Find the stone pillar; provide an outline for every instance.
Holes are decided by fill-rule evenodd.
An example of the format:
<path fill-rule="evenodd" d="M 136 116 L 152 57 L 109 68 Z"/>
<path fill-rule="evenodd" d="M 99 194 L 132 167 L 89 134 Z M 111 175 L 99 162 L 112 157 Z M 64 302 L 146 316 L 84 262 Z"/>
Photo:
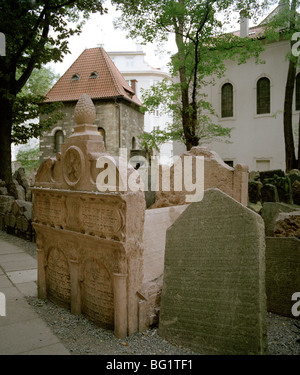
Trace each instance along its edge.
<path fill-rule="evenodd" d="M 71 313 L 74 314 L 81 314 L 81 294 L 80 289 L 79 270 L 79 266 L 78 261 L 72 260 L 69 261 L 70 269 L 71 290 Z"/>
<path fill-rule="evenodd" d="M 121 338 L 125 338 L 127 335 L 127 274 L 121 274 L 113 273 L 113 278 L 114 300 L 114 333 L 116 337 Z"/>
<path fill-rule="evenodd" d="M 234 171 L 233 180 L 233 196 L 231 196 L 243 205 L 246 206 L 248 205 L 248 167 L 247 165 L 237 164 Z"/>
<path fill-rule="evenodd" d="M 46 281 L 45 263 L 44 260 L 44 251 L 39 249 L 37 249 L 38 263 L 38 298 L 43 299 L 47 298 Z"/>

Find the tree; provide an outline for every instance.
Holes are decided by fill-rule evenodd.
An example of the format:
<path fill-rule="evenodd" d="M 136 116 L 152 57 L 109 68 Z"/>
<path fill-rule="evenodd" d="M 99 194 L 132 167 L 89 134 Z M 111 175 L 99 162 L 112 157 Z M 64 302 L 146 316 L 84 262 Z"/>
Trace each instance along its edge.
<path fill-rule="evenodd" d="M 49 129 L 60 119 L 63 117 L 63 113 L 58 110 L 62 107 L 62 103 L 50 103 L 41 105 L 45 99 L 45 95 L 53 85 L 54 81 L 58 79 L 59 75 L 55 74 L 51 68 L 44 67 L 39 70 L 35 68 L 28 80 L 20 92 L 16 95 L 16 99 L 14 103 L 13 112 L 12 137 L 11 140 L 14 144 L 26 144 L 30 138 L 36 138 L 40 135 L 42 131 Z M 38 121 L 38 116 L 45 113 L 49 115 L 45 120 Z"/>
<path fill-rule="evenodd" d="M 115 26 L 128 30 L 128 36 L 134 38 L 142 38 L 143 43 L 157 41 L 162 42 L 166 41 L 170 33 L 174 34 L 177 52 L 173 57 L 171 63 L 171 73 L 173 77 L 179 77 L 178 82 L 173 83 L 167 91 L 171 99 L 169 109 L 172 109 L 175 119 L 175 127 L 178 132 L 178 122 L 180 118 L 183 139 L 188 150 L 192 147 L 198 145 L 201 137 L 211 131 L 213 136 L 228 136 L 229 130 L 208 122 L 211 108 L 205 99 L 200 93 L 202 86 L 213 83 L 213 78 L 207 78 L 224 74 L 225 69 L 224 60 L 229 59 L 237 59 L 239 63 L 244 63 L 251 55 L 257 58 L 262 49 L 261 44 L 248 38 L 240 38 L 228 33 L 224 33 L 224 25 L 229 22 L 231 14 L 235 11 L 242 12 L 248 16 L 258 12 L 264 8 L 264 1 L 247 0 L 243 1 L 225 0 L 149 0 L 138 1 L 132 0 L 113 0 L 112 3 L 117 5 L 117 9 L 122 10 L 122 14 Z M 166 95 L 158 95 L 164 91 L 158 89 L 144 102 L 151 107 L 151 103 L 157 105 L 166 102 Z M 218 16 L 223 13 L 223 22 Z M 164 82 L 160 88 L 164 89 Z"/>
<path fill-rule="evenodd" d="M 35 68 L 39 69 L 50 61 L 61 61 L 64 55 L 69 52 L 68 47 L 68 38 L 74 34 L 79 34 L 84 22 L 88 17 L 90 13 L 100 12 L 101 14 L 105 11 L 100 0 L 34 0 L 8 0 L 0 2 L 0 31 L 5 37 L 6 44 L 5 55 L 1 54 L 0 59 L 0 111 L 1 115 L 0 132 L 0 155 L 1 161 L 0 178 L 6 181 L 8 187 L 12 180 L 11 165 L 11 144 L 13 139 L 12 130 L 14 118 L 14 109 L 17 95 L 23 88 Z"/>
<path fill-rule="evenodd" d="M 297 163 L 293 130 L 293 101 L 297 66 L 299 63 L 299 53 L 293 53 L 294 46 L 297 41 L 293 36 L 300 29 L 299 18 L 297 11 L 299 4 L 299 0 L 294 0 L 290 1 L 286 0 L 281 0 L 279 10 L 277 14 L 273 16 L 266 26 L 266 38 L 269 43 L 281 39 L 285 39 L 290 41 L 290 50 L 287 57 L 289 62 L 285 89 L 284 104 L 283 123 L 285 147 L 285 156 L 286 170 L 287 172 L 294 168 L 300 168 L 300 161 L 298 157 L 298 163 Z M 298 144 L 298 153 L 300 156 L 300 144 Z"/>
<path fill-rule="evenodd" d="M 39 147 L 34 147 L 36 148 L 31 148 L 27 150 L 19 150 L 19 151 L 17 155 L 17 161 L 21 164 L 25 171 L 26 176 L 28 176 L 32 171 L 37 169 L 39 165 Z"/>

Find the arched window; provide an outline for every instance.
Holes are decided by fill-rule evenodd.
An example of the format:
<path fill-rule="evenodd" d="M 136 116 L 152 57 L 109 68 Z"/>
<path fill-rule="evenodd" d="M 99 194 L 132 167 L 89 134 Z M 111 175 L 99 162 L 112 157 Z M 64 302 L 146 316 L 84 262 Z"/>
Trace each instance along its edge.
<path fill-rule="evenodd" d="M 61 144 L 63 144 L 64 140 L 64 134 L 62 130 L 59 130 L 55 132 L 55 145 L 54 152 L 61 152 Z"/>
<path fill-rule="evenodd" d="M 134 137 L 132 137 L 132 150 L 135 150 L 136 148 L 136 138 Z"/>
<path fill-rule="evenodd" d="M 264 77 L 260 78 L 257 82 L 257 114 L 263 114 L 270 113 L 270 81 L 268 78 Z"/>
<path fill-rule="evenodd" d="M 296 77 L 295 94 L 295 98 L 296 102 L 295 107 L 296 105 L 296 110 L 300 110 L 300 73 L 298 73 Z"/>
<path fill-rule="evenodd" d="M 102 127 L 98 127 L 98 131 L 101 136 L 102 136 L 103 140 L 104 144 L 105 143 L 105 139 L 106 141 L 105 136 L 105 131 Z"/>
<path fill-rule="evenodd" d="M 221 114 L 222 118 L 231 117 L 233 117 L 233 87 L 231 83 L 226 83 L 222 86 L 221 93 Z"/>

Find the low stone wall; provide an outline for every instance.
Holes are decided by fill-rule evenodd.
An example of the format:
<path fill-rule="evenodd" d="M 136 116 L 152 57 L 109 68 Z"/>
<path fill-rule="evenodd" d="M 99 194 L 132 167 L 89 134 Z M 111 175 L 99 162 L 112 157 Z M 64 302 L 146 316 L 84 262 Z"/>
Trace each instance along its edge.
<path fill-rule="evenodd" d="M 294 237 L 266 237 L 266 282 L 267 304 L 267 310 L 274 313 L 285 316 L 293 317 L 291 310 L 292 306 L 295 302 L 292 301 L 292 295 L 296 292 L 300 292 L 300 240 Z"/>
<path fill-rule="evenodd" d="M 30 185 L 25 176 L 25 172 L 24 168 L 20 168 L 14 173 L 12 182 L 8 187 L 4 181 L 0 180 L 0 230 L 5 231 L 10 234 L 15 235 L 24 239 L 32 241 L 35 241 L 35 232 L 32 226 L 32 194 Z"/>

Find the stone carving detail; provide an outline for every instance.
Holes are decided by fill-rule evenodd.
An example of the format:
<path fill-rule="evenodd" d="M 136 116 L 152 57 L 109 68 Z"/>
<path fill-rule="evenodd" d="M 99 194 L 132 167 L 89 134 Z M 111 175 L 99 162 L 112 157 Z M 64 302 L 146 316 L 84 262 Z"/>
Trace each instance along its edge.
<path fill-rule="evenodd" d="M 34 205 L 39 207 L 39 209 L 36 213 L 35 221 L 48 225 L 61 228 L 65 226 L 65 218 L 66 212 L 64 208 L 65 206 L 65 198 L 62 194 L 50 195 L 45 194 L 41 193 L 36 193 Z"/>
<path fill-rule="evenodd" d="M 70 308 L 71 312 L 75 314 L 83 313 L 91 320 L 104 327 L 114 329 L 115 336 L 123 338 L 139 330 L 139 302 L 136 294 L 142 285 L 142 238 L 145 210 L 145 200 L 143 191 L 118 190 L 117 192 L 100 192 L 96 185 L 96 177 L 100 173 L 96 161 L 103 156 L 115 160 L 117 178 L 121 169 L 126 171 L 127 182 L 133 169 L 125 159 L 113 158 L 106 153 L 102 137 L 97 130 L 97 126 L 93 124 L 95 120 L 95 109 L 90 98 L 84 94 L 77 103 L 74 116 L 75 122 L 74 131 L 61 146 L 61 153 L 43 163 L 36 175 L 36 186 L 32 189 L 34 197 L 34 214 L 33 223 L 39 248 L 38 257 L 38 298 L 48 298 L 56 303 Z M 48 252 L 49 243 L 57 247 Z"/>
<path fill-rule="evenodd" d="M 70 306 L 71 296 L 71 289 L 70 276 L 68 264 L 67 260 L 61 251 L 56 249 L 52 249 L 49 254 L 48 258 L 47 267 L 47 281 L 48 287 L 49 299 L 58 304 L 68 307 Z"/>
<path fill-rule="evenodd" d="M 82 288 L 83 289 L 82 310 L 83 314 L 87 316 L 91 320 L 103 327 L 106 328 L 112 329 L 114 325 L 114 300 L 111 280 L 108 272 L 103 265 L 99 265 L 96 259 L 91 258 L 84 264 Z"/>
<path fill-rule="evenodd" d="M 80 125 L 81 124 L 93 124 L 95 120 L 96 116 L 96 113 L 94 105 L 92 101 L 88 95 L 84 94 L 83 94 L 79 100 L 75 107 L 74 115 L 74 119 L 76 123 L 76 124 Z"/>
<path fill-rule="evenodd" d="M 83 165 L 83 160 L 82 153 L 78 147 L 72 146 L 66 152 L 64 158 L 64 176 L 67 183 L 72 186 L 77 184 L 81 178 Z"/>
<path fill-rule="evenodd" d="M 94 235 L 104 238 L 113 239 L 118 241 L 122 241 L 125 239 L 125 235 L 123 231 L 125 225 L 125 221 L 124 216 L 122 213 L 122 209 L 115 204 L 111 202 L 108 204 L 102 201 L 98 201 L 98 202 L 93 199 L 86 199 L 81 196 L 81 223 L 82 231 Z"/>

